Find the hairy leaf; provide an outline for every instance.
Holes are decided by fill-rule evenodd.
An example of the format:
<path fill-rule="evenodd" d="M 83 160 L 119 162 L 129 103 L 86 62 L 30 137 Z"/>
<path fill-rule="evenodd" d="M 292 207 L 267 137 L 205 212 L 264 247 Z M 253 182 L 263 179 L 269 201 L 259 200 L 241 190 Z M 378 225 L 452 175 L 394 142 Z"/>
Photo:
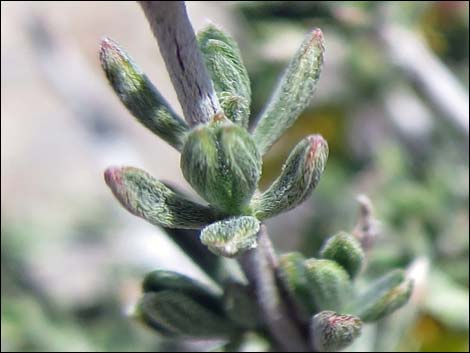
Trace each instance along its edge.
<path fill-rule="evenodd" d="M 310 135 L 302 140 L 294 149 L 289 156 L 283 167 L 281 175 L 274 182 L 269 189 L 264 192 L 261 196 L 253 201 L 253 208 L 257 217 L 262 220 L 276 215 L 294 208 L 307 199 L 311 194 L 319 182 L 320 177 L 324 170 L 328 156 L 328 146 L 325 140 L 319 135 Z"/>
<path fill-rule="evenodd" d="M 314 348 L 319 351 L 326 352 L 336 352 L 345 348 L 351 344 L 361 333 L 362 324 L 361 320 L 357 317 L 349 315 L 340 315 L 332 311 L 323 311 L 313 316 L 311 324 L 311 337 Z"/>
<path fill-rule="evenodd" d="M 185 137 L 189 129 L 185 121 L 176 114 L 143 72 L 137 66 L 127 54 L 113 41 L 107 38 L 102 41 L 101 45 L 100 58 L 102 67 L 112 87 L 126 108 L 136 117 L 139 122 L 178 150 L 181 150 L 184 143 Z"/>
<path fill-rule="evenodd" d="M 211 76 L 221 106 L 226 116 L 232 121 L 243 127 L 247 128 L 249 120 L 251 97 L 251 88 L 248 74 L 242 60 L 238 46 L 232 38 L 214 25 L 210 25 L 197 34 L 200 49 L 204 57 L 206 66 Z"/>
<path fill-rule="evenodd" d="M 105 172 L 105 181 L 111 189 L 116 197 L 125 208 L 133 214 L 147 220 L 152 224 L 172 228 L 179 228 L 198 229 L 213 221 L 215 218 L 214 212 L 209 208 L 195 203 L 186 199 L 181 195 L 176 193 L 144 171 L 137 168 L 129 167 L 110 167 Z"/>
<path fill-rule="evenodd" d="M 181 168 L 186 179 L 201 196 L 212 205 L 229 214 L 242 214 L 244 208 L 251 198 L 256 188 L 261 172 L 261 160 L 253 140 L 246 130 L 228 121 L 197 127 L 189 134 L 181 155 Z"/>
<path fill-rule="evenodd" d="M 350 280 L 346 271 L 334 261 L 320 259 L 309 259 L 304 262 L 306 270 L 311 297 L 317 311 L 328 310 L 340 311 L 341 310 L 346 299 L 351 295 L 352 289 Z"/>
<path fill-rule="evenodd" d="M 327 259 L 335 261 L 343 267 L 347 271 L 351 278 L 354 278 L 361 270 L 364 258 L 364 252 L 358 240 L 350 234 L 344 232 L 340 232 L 327 240 L 320 253 L 321 257 Z"/>
<path fill-rule="evenodd" d="M 323 61 L 323 35 L 320 29 L 314 29 L 305 39 L 288 66 L 271 99 L 268 105 L 262 114 L 253 133 L 260 152 L 263 156 L 267 151 L 282 134 L 293 124 L 300 114 L 309 104 L 317 85 Z"/>
<path fill-rule="evenodd" d="M 256 248 L 257 244 L 257 235 L 260 229 L 260 223 L 256 218 L 248 216 L 242 216 L 242 217 L 227 219 L 212 224 L 203 229 L 201 233 L 201 241 L 215 254 L 226 257 L 234 257 L 249 249 Z"/>

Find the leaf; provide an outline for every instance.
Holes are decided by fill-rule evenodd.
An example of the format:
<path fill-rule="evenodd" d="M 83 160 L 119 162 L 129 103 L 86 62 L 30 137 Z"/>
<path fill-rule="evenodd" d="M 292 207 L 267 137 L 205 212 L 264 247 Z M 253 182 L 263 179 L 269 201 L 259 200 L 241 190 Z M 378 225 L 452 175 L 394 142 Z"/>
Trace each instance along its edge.
<path fill-rule="evenodd" d="M 203 55 L 206 66 L 210 74 L 221 106 L 226 116 L 232 121 L 247 129 L 249 120 L 251 97 L 251 90 L 249 77 L 245 67 L 242 61 L 240 52 L 237 44 L 229 35 L 213 25 L 210 25 L 198 33 L 197 37 L 200 49 Z"/>
<path fill-rule="evenodd" d="M 224 296 L 224 305 L 227 316 L 237 325 L 246 329 L 254 329 L 260 326 L 262 322 L 260 309 L 256 300 L 256 295 L 250 287 L 236 282 L 230 282 L 225 285 Z"/>
<path fill-rule="evenodd" d="M 324 352 L 336 352 L 345 348 L 351 344 L 361 333 L 362 324 L 361 320 L 357 317 L 349 315 L 340 315 L 332 311 L 323 311 L 313 316 L 311 324 L 311 336 L 313 347 L 317 350 Z"/>
<path fill-rule="evenodd" d="M 167 290 L 184 294 L 190 297 L 201 305 L 206 307 L 206 308 L 222 312 L 222 302 L 221 298 L 215 294 L 204 285 L 197 281 L 184 275 L 175 272 L 162 270 L 155 270 L 146 275 L 143 282 L 143 292 L 159 292 Z"/>
<path fill-rule="evenodd" d="M 175 335 L 198 338 L 210 338 L 227 337 L 236 332 L 236 328 L 226 319 L 220 316 L 203 306 L 187 295 L 171 290 L 165 290 L 158 292 L 146 292 L 138 304 L 139 315 L 143 321 L 152 327 L 161 327 L 168 332 Z"/>
<path fill-rule="evenodd" d="M 225 212 L 233 215 L 243 213 L 244 208 L 251 198 L 256 188 L 261 172 L 261 160 L 253 140 L 246 130 L 230 122 L 226 121 L 197 127 L 189 134 L 181 155 L 181 168 L 186 179 L 198 193 L 202 197 L 212 205 Z"/>
<path fill-rule="evenodd" d="M 178 150 L 181 150 L 184 143 L 185 137 L 189 130 L 188 126 L 184 120 L 176 114 L 147 77 L 125 52 L 112 40 L 106 38 L 101 42 L 100 59 L 102 67 L 112 87 L 122 102 L 135 118 L 146 127 Z"/>
<path fill-rule="evenodd" d="M 361 295 L 354 301 L 352 306 L 354 314 L 360 317 L 362 321 L 369 322 L 378 320 L 400 308 L 407 303 L 411 295 L 413 286 L 413 282 L 406 278 L 404 270 L 394 270 L 381 278 L 371 285 L 367 291 Z"/>
<path fill-rule="evenodd" d="M 257 247 L 257 235 L 260 229 L 260 223 L 256 218 L 248 216 L 242 216 L 242 217 L 227 219 L 212 224 L 203 229 L 201 233 L 201 240 L 210 250 L 217 255 L 232 258 L 246 251 Z"/>
<path fill-rule="evenodd" d="M 298 315 L 305 320 L 309 320 L 315 309 L 312 301 L 305 265 L 304 263 L 305 259 L 303 255 L 294 251 L 293 253 L 283 254 L 279 259 L 279 276 L 285 288 L 289 294 L 296 308 Z"/>
<path fill-rule="evenodd" d="M 349 277 L 346 271 L 339 265 L 333 261 L 320 259 L 309 259 L 304 262 L 306 269 L 307 278 L 311 297 L 317 311 L 328 310 L 341 311 L 346 298 L 351 295 L 352 289 Z"/>
<path fill-rule="evenodd" d="M 344 232 L 340 232 L 327 240 L 320 253 L 321 257 L 327 259 L 335 261 L 343 267 L 347 271 L 351 278 L 354 278 L 360 271 L 362 267 L 364 259 L 364 252 L 358 240 L 350 234 Z"/>
<path fill-rule="evenodd" d="M 274 143 L 295 121 L 303 110 L 308 106 L 316 88 L 322 66 L 324 49 L 323 42 L 323 35 L 320 29 L 314 29 L 304 40 L 301 46 L 296 53 L 287 68 L 275 91 L 257 124 L 253 133 L 256 142 L 261 155 L 264 155 Z"/>
<path fill-rule="evenodd" d="M 262 220 L 269 218 L 296 207 L 309 197 L 317 185 L 324 170 L 328 156 L 328 146 L 326 141 L 319 135 L 310 135 L 302 140 L 294 149 L 289 156 L 282 169 L 281 174 L 268 189 L 258 198 L 253 200 L 252 206 L 257 217 Z"/>
<path fill-rule="evenodd" d="M 144 171 L 133 167 L 110 167 L 105 172 L 105 180 L 108 185 L 122 205 L 131 213 L 148 221 L 152 224 L 172 228 L 177 228 L 198 229 L 213 221 L 215 218 L 214 212 L 209 208 L 195 203 L 188 200 L 173 191 Z"/>

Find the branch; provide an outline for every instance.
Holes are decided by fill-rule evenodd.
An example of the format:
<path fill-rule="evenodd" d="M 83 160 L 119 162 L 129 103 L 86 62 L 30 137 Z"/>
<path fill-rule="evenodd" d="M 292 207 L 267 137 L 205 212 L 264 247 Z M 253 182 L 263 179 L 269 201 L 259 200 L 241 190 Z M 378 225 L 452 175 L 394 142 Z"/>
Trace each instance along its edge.
<path fill-rule="evenodd" d="M 159 48 L 174 87 L 185 117 L 189 124 L 193 126 L 199 123 L 207 122 L 213 116 L 221 110 L 212 82 L 204 65 L 203 59 L 198 47 L 194 32 L 188 17 L 185 6 L 183 1 L 139 1 L 149 23 L 153 33 L 158 42 Z"/>
<path fill-rule="evenodd" d="M 308 351 L 307 345 L 295 323 L 289 315 L 289 311 L 284 302 L 277 284 L 276 271 L 278 265 L 276 257 L 265 225 L 262 225 L 259 234 L 259 242 L 257 248 L 246 252 L 239 257 L 238 261 L 251 285 L 253 286 L 257 294 L 257 299 L 260 306 L 266 323 L 270 331 L 274 338 L 284 351 Z"/>

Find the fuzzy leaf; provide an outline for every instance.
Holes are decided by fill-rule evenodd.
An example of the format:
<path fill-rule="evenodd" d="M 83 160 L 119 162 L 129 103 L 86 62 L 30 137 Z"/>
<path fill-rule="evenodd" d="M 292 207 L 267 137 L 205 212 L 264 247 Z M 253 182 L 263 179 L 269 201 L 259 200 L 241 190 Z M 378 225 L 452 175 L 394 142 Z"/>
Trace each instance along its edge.
<path fill-rule="evenodd" d="M 147 292 L 141 299 L 138 307 L 139 315 L 144 322 L 153 327 L 161 327 L 168 332 L 177 335 L 198 338 L 213 338 L 230 336 L 236 329 L 228 320 L 200 304 L 192 298 L 179 292 L 171 290 L 164 290 L 159 292 Z"/>
<path fill-rule="evenodd" d="M 212 224 L 203 229 L 201 233 L 201 240 L 209 249 L 209 250 L 218 255 L 231 258 L 236 256 L 247 250 L 256 248 L 257 244 L 257 234 L 260 229 L 260 223 L 256 218 L 248 216 L 242 216 L 242 217 L 227 219 Z"/>
<path fill-rule="evenodd" d="M 205 286 L 199 282 L 184 275 L 175 272 L 162 270 L 158 270 L 148 273 L 145 277 L 143 283 L 143 292 L 159 292 L 165 290 L 169 290 L 187 295 L 202 305 L 210 309 L 221 311 L 222 303 L 221 298 L 216 295 Z"/>
<path fill-rule="evenodd" d="M 384 276 L 371 285 L 369 289 L 355 300 L 352 307 L 355 315 L 359 316 L 365 322 L 369 322 L 378 320 L 400 308 L 407 303 L 412 293 L 413 283 L 410 279 L 407 279 L 404 270 L 394 270 Z"/>
<path fill-rule="evenodd" d="M 289 156 L 283 167 L 281 175 L 274 182 L 269 189 L 264 192 L 261 196 L 253 201 L 253 208 L 257 217 L 262 220 L 294 208 L 307 199 L 311 194 L 319 182 L 320 177 L 324 170 L 328 156 L 328 146 L 326 141 L 319 135 L 310 135 L 302 140 L 294 149 Z"/>
<path fill-rule="evenodd" d="M 305 39 L 288 66 L 268 105 L 262 114 L 260 119 L 253 133 L 260 152 L 263 156 L 274 143 L 295 121 L 303 110 L 308 106 L 316 88 L 322 66 L 324 49 L 323 44 L 323 35 L 320 29 L 314 29 Z"/>
<path fill-rule="evenodd" d="M 100 58 L 102 67 L 112 87 L 126 108 L 136 117 L 139 122 L 178 150 L 181 150 L 184 143 L 185 137 L 189 129 L 185 121 L 176 114 L 147 77 L 125 52 L 113 41 L 106 38 L 101 42 Z"/>
<path fill-rule="evenodd" d="M 341 232 L 328 239 L 324 245 L 320 253 L 321 257 L 327 259 L 335 261 L 343 267 L 347 271 L 351 278 L 354 278 L 361 270 L 364 258 L 364 252 L 358 240 L 350 234 L 343 232 Z"/>
<path fill-rule="evenodd" d="M 251 88 L 248 74 L 242 60 L 238 46 L 234 40 L 228 35 L 213 25 L 212 24 L 198 33 L 197 37 L 200 49 L 205 60 L 205 64 L 211 76 L 220 103 L 226 116 L 232 121 L 246 128 L 248 127 L 250 111 L 251 95 Z"/>
<path fill-rule="evenodd" d="M 304 262 L 310 291 L 310 294 L 316 309 L 316 311 L 328 310 L 341 311 L 344 302 L 351 294 L 352 289 L 349 277 L 346 271 L 339 265 L 335 262 L 330 260 L 309 259 Z"/>
<path fill-rule="evenodd" d="M 242 214 L 243 209 L 250 200 L 256 188 L 261 172 L 261 160 L 253 140 L 246 130 L 230 122 L 226 121 L 197 127 L 189 134 L 181 155 L 181 168 L 186 179 L 201 196 L 212 205 L 229 214 Z"/>
<path fill-rule="evenodd" d="M 188 200 L 176 193 L 144 171 L 133 167 L 110 167 L 105 172 L 105 181 L 111 189 L 116 197 L 125 208 L 133 214 L 147 220 L 152 224 L 172 228 L 179 228 L 196 229 L 201 228 L 215 219 L 214 212 L 209 208 L 195 203 Z"/>
<path fill-rule="evenodd" d="M 304 262 L 305 258 L 302 254 L 294 252 L 282 255 L 279 259 L 280 278 L 295 305 L 298 314 L 303 320 L 308 320 L 315 309 L 312 301 Z"/>
<path fill-rule="evenodd" d="M 361 333 L 362 324 L 361 320 L 357 317 L 349 315 L 340 315 L 332 311 L 323 311 L 313 316 L 311 324 L 311 337 L 314 349 L 323 352 L 336 352 L 345 348 L 351 344 Z"/>
<path fill-rule="evenodd" d="M 260 326 L 261 322 L 261 315 L 259 307 L 256 301 L 256 296 L 249 287 L 236 282 L 231 282 L 225 285 L 224 298 L 224 305 L 227 316 L 237 325 L 243 328 L 250 329 L 254 329 Z"/>

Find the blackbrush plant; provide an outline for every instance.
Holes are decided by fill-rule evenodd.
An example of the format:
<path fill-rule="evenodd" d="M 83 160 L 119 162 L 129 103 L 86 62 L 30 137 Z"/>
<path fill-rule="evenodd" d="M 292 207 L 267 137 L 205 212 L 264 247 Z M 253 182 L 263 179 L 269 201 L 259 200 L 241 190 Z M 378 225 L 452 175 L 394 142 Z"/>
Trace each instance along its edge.
<path fill-rule="evenodd" d="M 131 213 L 166 229 L 187 254 L 221 286 L 220 294 L 195 280 L 174 272 L 156 270 L 146 276 L 143 283 L 143 294 L 137 306 L 137 317 L 164 336 L 193 338 L 220 338 L 227 341 L 226 350 L 235 349 L 248 331 L 266 338 L 272 349 L 287 351 L 333 351 L 345 348 L 360 334 L 363 323 L 379 320 L 405 304 L 412 292 L 412 283 L 400 269 L 384 276 L 362 293 L 357 293 L 354 282 L 364 268 L 365 260 L 365 231 L 357 229 L 351 234 L 342 231 L 328 239 L 316 258 L 307 259 L 300 253 L 284 254 L 278 257 L 273 248 L 263 221 L 295 207 L 307 200 L 318 184 L 327 162 L 328 144 L 321 135 L 310 135 L 301 140 L 289 155 L 278 178 L 263 192 L 258 187 L 262 169 L 262 157 L 308 105 L 316 88 L 323 62 L 324 42 L 322 31 L 316 28 L 307 35 L 288 66 L 270 100 L 253 129 L 249 131 L 251 93 L 249 78 L 236 43 L 229 35 L 214 25 L 210 25 L 195 35 L 190 25 L 183 2 L 140 2 L 155 35 L 184 113 L 184 120 L 174 111 L 146 76 L 116 42 L 106 38 L 101 42 L 100 59 L 106 76 L 120 100 L 138 121 L 181 153 L 181 171 L 193 189 L 208 203 L 198 204 L 173 187 L 157 180 L 144 171 L 133 167 L 110 167 L 105 172 L 105 181 L 121 204 Z M 246 277 L 246 282 L 217 274 L 218 257 L 234 258 L 238 261 Z"/>

